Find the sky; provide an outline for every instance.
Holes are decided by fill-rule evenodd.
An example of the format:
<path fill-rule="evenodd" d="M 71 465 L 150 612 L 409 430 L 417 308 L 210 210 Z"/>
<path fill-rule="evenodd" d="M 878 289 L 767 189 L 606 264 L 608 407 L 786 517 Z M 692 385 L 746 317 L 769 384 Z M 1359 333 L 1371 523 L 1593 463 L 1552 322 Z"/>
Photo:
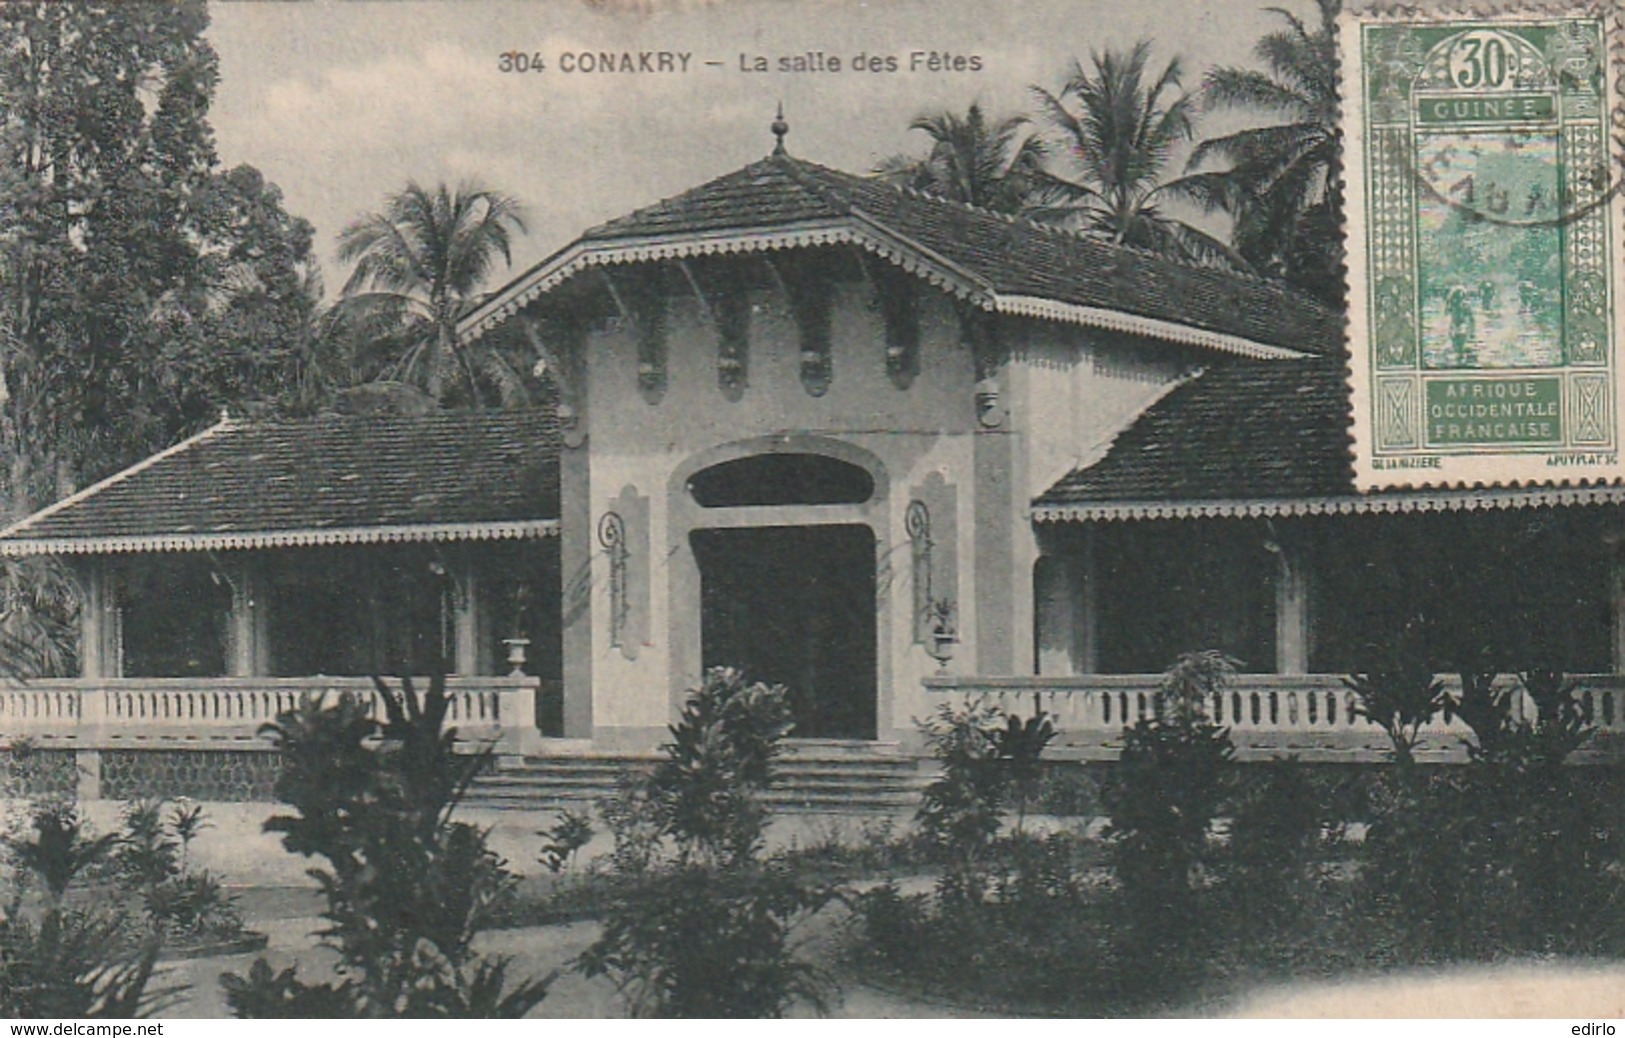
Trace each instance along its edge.
<path fill-rule="evenodd" d="M 306 0 L 298 2 L 213 2 L 209 38 L 219 53 L 221 79 L 211 116 L 223 165 L 253 164 L 282 189 L 288 210 L 313 222 L 328 293 L 337 293 L 345 274 L 334 259 L 338 232 L 413 179 L 423 184 L 474 182 L 515 196 L 526 208 L 528 233 L 515 244 L 513 275 L 566 244 L 584 229 L 741 167 L 770 153 L 775 106 L 784 104 L 792 155 L 858 173 L 897 153 L 924 154 L 926 137 L 906 127 L 921 112 L 965 109 L 975 100 L 997 116 L 1032 111 L 1030 85 L 1058 90 L 1078 60 L 1149 37 L 1155 67 L 1179 55 L 1188 89 L 1213 65 L 1257 65 L 1250 51 L 1259 37 L 1284 23 L 1264 8 L 1279 5 L 1312 20 L 1313 0 L 900 0 L 866 3 L 859 0 Z M 581 71 L 580 53 L 649 53 L 650 71 Z M 503 53 L 542 58 L 543 71 L 502 71 Z M 895 56 L 897 72 L 856 70 L 854 60 Z M 1234 129 L 1237 117 L 1212 116 L 1203 125 L 1210 133 Z M 779 61 L 798 58 L 825 71 L 780 71 Z M 767 59 L 769 72 L 744 71 L 759 56 Z M 662 51 L 669 52 L 672 71 L 658 71 Z M 931 68 L 932 53 L 946 57 L 947 68 Z"/>

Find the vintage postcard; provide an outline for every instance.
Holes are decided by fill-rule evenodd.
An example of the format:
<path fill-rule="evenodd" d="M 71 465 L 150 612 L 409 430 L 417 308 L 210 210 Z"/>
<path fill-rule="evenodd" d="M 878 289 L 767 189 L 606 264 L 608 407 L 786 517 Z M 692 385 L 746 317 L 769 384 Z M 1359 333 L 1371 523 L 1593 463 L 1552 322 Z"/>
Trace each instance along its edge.
<path fill-rule="evenodd" d="M 1363 488 L 1616 480 L 1625 470 L 1620 466 L 1622 312 L 1622 181 L 1620 15 L 1615 5 L 1582 3 L 1442 6 L 1438 9 L 1356 5 L 1343 17 L 1341 44 L 1346 161 L 1351 362 L 1358 482 Z"/>
<path fill-rule="evenodd" d="M 217 1018 L 762 1017 L 1625 1016 L 1625 484 L 1621 483 L 1620 17 L 1603 1 L 1350 7 L 1333 0 L 624 0 L 237 3 L 0 1 L 0 1018 L 162 1017 L 184 1038 Z"/>

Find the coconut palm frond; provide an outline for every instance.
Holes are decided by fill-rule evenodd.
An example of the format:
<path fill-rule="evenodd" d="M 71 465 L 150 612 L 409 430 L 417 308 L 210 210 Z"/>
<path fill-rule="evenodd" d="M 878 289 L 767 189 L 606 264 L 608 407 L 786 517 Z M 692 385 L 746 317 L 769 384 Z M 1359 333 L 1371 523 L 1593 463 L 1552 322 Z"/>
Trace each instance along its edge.
<path fill-rule="evenodd" d="M 1305 220 L 1305 214 L 1334 198 L 1339 158 L 1336 129 L 1335 38 L 1333 23 L 1338 0 L 1319 0 L 1321 24 L 1313 28 L 1291 12 L 1271 8 L 1285 26 L 1260 38 L 1253 50 L 1263 69 L 1217 68 L 1204 78 L 1203 109 L 1245 110 L 1275 121 L 1203 141 L 1192 151 L 1187 167 L 1190 171 L 1221 165 L 1226 168 L 1205 170 L 1186 196 L 1204 195 L 1207 203 L 1233 216 L 1232 245 L 1258 270 L 1279 275 L 1321 295 L 1328 304 L 1341 304 L 1340 289 L 1323 272 L 1323 257 L 1336 254 L 1335 220 Z M 1325 235 L 1330 227 L 1332 237 L 1306 244 L 1296 240 L 1304 234 Z M 1298 270 L 1306 259 L 1313 269 Z"/>
<path fill-rule="evenodd" d="M 1238 254 L 1217 239 L 1159 210 L 1159 195 L 1190 199 L 1213 211 L 1234 204 L 1235 190 L 1208 178 L 1187 183 L 1167 180 L 1168 166 L 1177 149 L 1194 136 L 1198 99 L 1183 89 L 1184 68 L 1177 57 L 1153 70 L 1150 41 L 1141 41 L 1129 50 L 1092 53 L 1089 66 L 1074 61 L 1073 72 L 1057 94 L 1034 85 L 1032 95 L 1049 129 L 1050 142 L 1032 182 L 1026 214 L 1033 219 L 1064 224 L 1105 239 L 1193 263 L 1247 267 Z"/>
<path fill-rule="evenodd" d="M 467 312 L 498 261 L 511 265 L 514 236 L 527 232 L 523 208 L 515 198 L 476 184 L 424 186 L 414 181 L 386 200 L 382 209 L 349 226 L 340 236 L 340 259 L 355 264 L 338 303 L 329 313 L 330 326 L 346 327 L 389 347 L 394 355 L 377 370 L 380 375 L 413 383 L 443 401 L 461 384 L 473 404 L 482 404 L 485 395 L 478 371 L 484 360 L 468 357 L 456 334 L 456 321 Z M 484 344 L 475 348 L 483 352 L 495 348 Z"/>
<path fill-rule="evenodd" d="M 1314 115 L 1315 100 L 1298 90 L 1283 84 L 1256 70 L 1227 68 L 1214 68 L 1204 77 L 1202 100 L 1204 111 L 1242 107 L 1294 119 L 1300 119 Z"/>
<path fill-rule="evenodd" d="M 921 160 L 896 155 L 876 166 L 874 174 L 892 183 L 996 211 L 1014 213 L 1023 207 L 1028 180 L 1040 164 L 1043 144 L 1027 131 L 1028 118 L 1020 115 L 991 121 L 976 102 L 962 115 L 947 111 L 918 114 L 909 128 L 927 134 L 932 141 L 929 153 Z"/>

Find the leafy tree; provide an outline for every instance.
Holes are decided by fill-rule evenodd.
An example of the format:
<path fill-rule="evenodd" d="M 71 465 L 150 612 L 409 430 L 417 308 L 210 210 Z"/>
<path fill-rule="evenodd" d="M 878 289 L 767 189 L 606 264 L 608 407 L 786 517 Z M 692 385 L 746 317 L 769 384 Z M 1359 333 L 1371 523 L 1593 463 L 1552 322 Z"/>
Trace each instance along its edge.
<path fill-rule="evenodd" d="M 1362 672 L 1345 677 L 1344 682 L 1357 698 L 1355 713 L 1382 728 L 1391 743 L 1394 763 L 1403 770 L 1412 765 L 1422 729 L 1448 708 L 1449 702 L 1443 683 L 1436 675 L 1425 634 L 1420 626 L 1407 626 L 1392 648 L 1378 655 L 1371 666 Z"/>
<path fill-rule="evenodd" d="M 173 3 L 103 3 L 14 3 L 0 6 L 0 382 L 9 401 L 0 424 L 9 508 L 22 511 L 151 452 L 215 417 L 223 404 L 279 397 L 295 380 L 314 304 L 309 225 L 284 213 L 278 193 L 248 166 L 220 172 L 207 115 L 218 80 L 217 56 L 204 37 L 209 15 L 202 0 Z"/>
<path fill-rule="evenodd" d="M 298 813 L 270 818 L 266 830 L 282 832 L 286 850 L 325 859 L 327 866 L 310 870 L 326 897 L 324 942 L 339 954 L 340 983 L 306 984 L 291 970 L 274 975 L 261 959 L 246 976 L 227 974 L 220 979 L 238 1016 L 307 1016 L 314 1012 L 355 1017 L 521 1017 L 544 999 L 551 977 L 507 984 L 508 960 L 479 954 L 471 945 L 514 882 L 478 827 L 452 818 L 482 759 L 455 753 L 455 730 L 443 727 L 450 701 L 438 676 L 421 697 L 406 678 L 399 694 L 375 678 L 387 721 L 381 725 L 353 695 L 329 704 L 309 699 L 267 728 L 285 757 L 276 795 Z"/>
<path fill-rule="evenodd" d="M 1150 41 L 1141 41 L 1127 53 L 1110 50 L 1093 55 L 1090 70 L 1078 63 L 1058 94 L 1036 86 L 1031 89 L 1047 118 L 1057 142 L 1055 152 L 1070 168 L 1058 174 L 1052 167 L 1036 189 L 1032 212 L 1035 217 L 1065 223 L 1109 240 L 1193 262 L 1245 265 L 1225 243 L 1167 213 L 1163 200 L 1182 194 L 1183 183 L 1165 178 L 1175 148 L 1193 136 L 1195 99 L 1181 88 L 1182 67 L 1176 57 L 1153 77 L 1149 69 Z"/>
<path fill-rule="evenodd" d="M 997 212 L 1014 214 L 1021 211 L 1036 181 L 1041 180 L 1045 147 L 1040 137 L 1027 133 L 1029 118 L 1020 115 L 991 122 L 974 102 L 963 117 L 947 110 L 916 116 L 909 129 L 925 132 L 933 141 L 929 153 L 921 160 L 898 155 L 884 162 L 875 172 L 890 182 Z"/>
<path fill-rule="evenodd" d="M 340 259 L 355 264 L 333 316 L 341 328 L 374 345 L 370 376 L 415 384 L 443 403 L 458 398 L 480 406 L 493 388 L 504 403 L 526 399 L 530 391 L 521 370 L 489 342 L 470 350 L 459 343 L 455 324 L 472 307 L 497 258 L 511 264 L 512 235 L 525 232 L 523 210 L 514 198 L 480 186 L 464 184 L 454 191 L 442 183 L 432 190 L 410 181 L 405 189 L 388 197 L 383 208 L 348 226 L 340 237 Z M 363 357 L 359 366 L 366 370 L 370 362 Z"/>
<path fill-rule="evenodd" d="M 43 557 L 0 558 L 0 676 L 18 678 L 76 675 L 78 668 L 78 630 L 72 621 L 78 608 L 77 591 L 66 568 L 57 558 Z"/>
<path fill-rule="evenodd" d="M 1190 169 L 1216 162 L 1228 167 L 1185 177 L 1185 191 L 1212 211 L 1221 210 L 1234 217 L 1233 246 L 1257 271 L 1288 280 L 1333 306 L 1342 306 L 1340 148 L 1336 127 L 1337 115 L 1335 17 L 1340 0 L 1318 0 L 1321 22 L 1314 30 L 1288 11 L 1271 9 L 1288 24 L 1258 40 L 1253 53 L 1268 71 L 1227 66 L 1212 69 L 1203 80 L 1203 109 L 1238 109 L 1273 118 L 1273 122 L 1202 141 L 1191 154 Z"/>

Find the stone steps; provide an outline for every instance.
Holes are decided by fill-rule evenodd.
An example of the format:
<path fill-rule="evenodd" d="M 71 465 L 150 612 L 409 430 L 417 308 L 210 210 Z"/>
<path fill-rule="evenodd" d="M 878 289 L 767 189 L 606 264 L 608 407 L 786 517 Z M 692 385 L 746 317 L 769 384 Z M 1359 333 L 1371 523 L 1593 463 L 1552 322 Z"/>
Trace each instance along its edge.
<path fill-rule="evenodd" d="M 775 784 L 763 798 L 770 806 L 783 811 L 852 812 L 896 812 L 914 809 L 932 774 L 916 759 L 870 743 L 868 748 L 839 745 L 796 747 L 777 759 Z M 466 800 L 468 806 L 489 809 L 543 811 L 585 807 L 613 793 L 622 776 L 650 770 L 659 759 L 652 755 L 615 754 L 573 755 L 527 757 L 517 764 L 506 764 L 474 781 Z"/>

